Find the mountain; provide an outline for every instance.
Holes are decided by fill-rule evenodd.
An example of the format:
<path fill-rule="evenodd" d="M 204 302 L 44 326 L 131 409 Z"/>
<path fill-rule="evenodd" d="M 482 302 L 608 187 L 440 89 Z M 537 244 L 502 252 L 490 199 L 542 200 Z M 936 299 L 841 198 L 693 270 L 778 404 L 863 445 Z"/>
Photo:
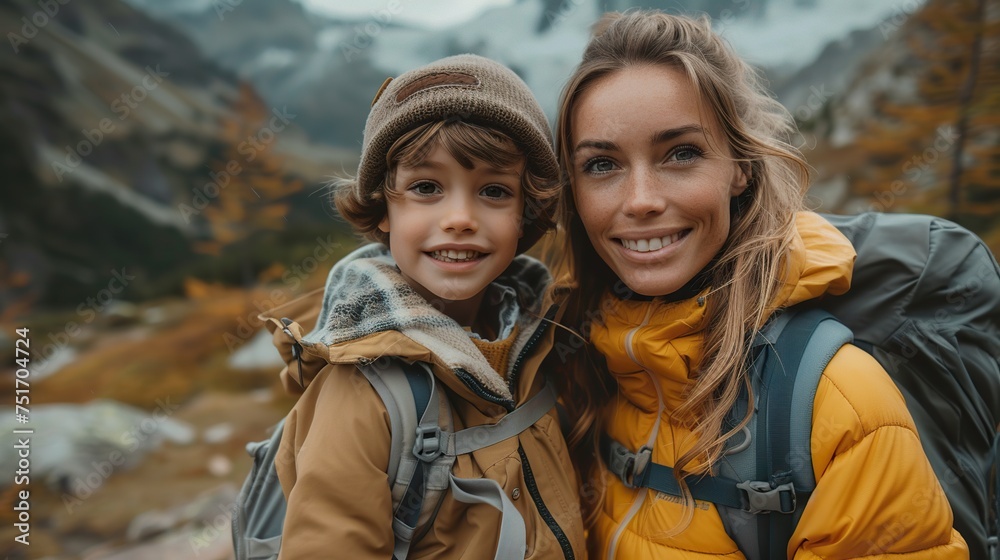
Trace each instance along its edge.
<path fill-rule="evenodd" d="M 554 120 L 560 89 L 578 61 L 589 35 L 589 27 L 603 11 L 628 9 L 633 3 L 622 0 L 521 0 L 505 6 L 490 8 L 467 22 L 431 32 L 396 22 L 389 5 L 365 19 L 333 18 L 311 13 L 294 0 L 243 0 L 232 5 L 204 0 L 188 0 L 178 3 L 158 3 L 151 0 L 129 0 L 183 30 L 213 60 L 254 85 L 268 103 L 291 106 L 310 116 L 301 126 L 313 139 L 357 150 L 371 98 L 385 78 L 448 55 L 471 52 L 494 58 L 516 70 L 535 92 L 547 114 Z M 899 7 L 863 0 L 769 0 L 765 2 L 722 0 L 688 0 L 683 2 L 665 1 L 644 2 L 644 6 L 713 16 L 716 27 L 744 55 L 782 81 L 814 60 L 829 42 L 840 40 L 856 29 L 869 29 Z"/>
<path fill-rule="evenodd" d="M 245 225 L 281 230 L 275 221 L 291 215 L 295 224 L 326 222 L 326 213 L 302 191 L 305 184 L 319 182 L 352 159 L 351 153 L 315 147 L 297 127 L 298 116 L 281 106 L 268 105 L 234 74 L 205 57 L 184 33 L 118 0 L 51 4 L 55 13 L 45 13 L 38 2 L 15 0 L 0 4 L 0 29 L 5 30 L 11 48 L 0 49 L 0 125 L 0 173 L 6 181 L 0 195 L 0 305 L 0 320 L 11 317 L 33 302 L 73 306 L 98 297 L 136 299 L 179 290 L 185 274 L 232 275 L 219 251 L 251 236 Z M 139 279 L 122 288 L 115 277 Z"/>
<path fill-rule="evenodd" d="M 813 192 L 825 209 L 846 212 L 868 210 L 927 213 L 947 217 L 977 232 L 996 253 L 1000 253 L 1000 87 L 1000 11 L 995 0 L 930 0 L 907 19 L 890 19 L 878 25 L 886 38 L 865 58 L 844 89 L 835 93 L 815 116 L 803 124 L 809 149 L 805 154 L 817 171 Z"/>

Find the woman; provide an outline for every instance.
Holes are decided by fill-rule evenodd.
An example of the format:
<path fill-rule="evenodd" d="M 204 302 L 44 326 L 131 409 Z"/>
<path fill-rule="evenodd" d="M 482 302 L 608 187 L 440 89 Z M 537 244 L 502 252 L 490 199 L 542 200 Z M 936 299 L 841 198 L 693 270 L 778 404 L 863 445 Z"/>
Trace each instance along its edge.
<path fill-rule="evenodd" d="M 753 335 L 781 308 L 849 289 L 854 253 L 850 243 L 818 215 L 801 210 L 809 173 L 803 158 L 786 140 L 794 129 L 788 112 L 764 93 L 757 76 L 711 29 L 707 21 L 641 11 L 609 15 L 599 26 L 564 93 L 558 123 L 558 153 L 566 180 L 561 219 L 570 245 L 564 264 L 578 285 L 562 323 L 581 329 L 604 360 L 587 360 L 584 352 L 569 353 L 572 378 L 564 399 L 577 422 L 571 435 L 579 464 L 592 483 L 582 495 L 591 520 L 590 553 L 595 558 L 693 558 L 756 555 L 738 548 L 713 503 L 693 499 L 684 476 L 716 473 L 724 457 L 726 440 L 749 421 L 744 414 L 734 427 L 725 420 L 741 392 L 751 390 L 746 366 Z M 859 348 L 846 344 L 823 371 L 814 400 L 811 452 L 817 486 L 787 545 L 788 558 L 965 558 L 969 555 L 963 538 L 953 529 L 951 509 L 925 456 L 900 393 L 876 361 Z M 652 461 L 673 468 L 681 496 L 627 487 L 593 451 L 602 434 L 633 451 L 652 447 Z"/>

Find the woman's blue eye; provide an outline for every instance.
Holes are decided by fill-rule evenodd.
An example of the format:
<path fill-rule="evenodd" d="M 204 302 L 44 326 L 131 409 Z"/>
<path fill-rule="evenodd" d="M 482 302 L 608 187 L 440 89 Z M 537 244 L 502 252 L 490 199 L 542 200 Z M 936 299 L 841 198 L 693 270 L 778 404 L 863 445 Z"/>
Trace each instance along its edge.
<path fill-rule="evenodd" d="M 685 147 L 680 147 L 673 152 L 672 157 L 675 161 L 685 162 L 693 160 L 702 155 L 701 151 L 694 147 L 687 146 Z"/>
<path fill-rule="evenodd" d="M 614 170 L 614 165 L 612 161 L 604 158 L 593 158 L 585 163 L 583 168 L 584 172 L 595 174 L 607 173 Z"/>

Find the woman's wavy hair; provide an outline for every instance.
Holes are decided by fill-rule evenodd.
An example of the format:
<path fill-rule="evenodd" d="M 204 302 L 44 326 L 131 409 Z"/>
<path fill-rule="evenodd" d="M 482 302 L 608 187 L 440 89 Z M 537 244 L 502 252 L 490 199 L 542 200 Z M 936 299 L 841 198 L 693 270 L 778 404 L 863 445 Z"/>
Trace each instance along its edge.
<path fill-rule="evenodd" d="M 695 379 L 681 407 L 670 412 L 674 420 L 690 427 L 697 436 L 695 444 L 680 457 L 674 470 L 688 506 L 684 519 L 668 533 L 674 535 L 691 523 L 694 501 L 682 477 L 708 472 L 721 457 L 725 441 L 750 421 L 748 415 L 734 428 L 723 423 L 741 391 L 750 389 L 747 365 L 751 336 L 774 311 L 774 304 L 785 279 L 788 250 L 795 236 L 794 214 L 801 209 L 810 171 L 798 150 L 789 142 L 796 128 L 789 112 L 765 92 L 759 74 L 742 60 L 713 29 L 707 16 L 696 19 L 653 11 L 633 11 L 607 14 L 595 27 L 582 61 L 564 88 L 558 117 L 556 146 L 564 185 L 558 211 L 561 248 L 549 245 L 549 257 L 557 276 L 576 286 L 565 306 L 562 324 L 581 330 L 585 338 L 591 321 L 601 321 L 602 313 L 617 301 L 613 292 L 621 290 L 622 282 L 595 252 L 574 206 L 572 159 L 573 109 L 581 94 L 605 77 L 628 67 L 659 65 L 682 71 L 701 94 L 701 112 L 717 120 L 732 156 L 748 175 L 749 187 L 733 201 L 731 226 L 727 241 L 709 270 L 711 288 L 707 301 L 703 359 L 692 374 Z M 571 450 L 591 499 L 583 502 L 588 521 L 595 519 L 604 485 L 596 470 L 597 444 L 602 428 L 601 416 L 614 387 L 601 358 L 586 350 L 572 353 L 564 360 L 563 399 L 575 423 L 569 435 Z"/>

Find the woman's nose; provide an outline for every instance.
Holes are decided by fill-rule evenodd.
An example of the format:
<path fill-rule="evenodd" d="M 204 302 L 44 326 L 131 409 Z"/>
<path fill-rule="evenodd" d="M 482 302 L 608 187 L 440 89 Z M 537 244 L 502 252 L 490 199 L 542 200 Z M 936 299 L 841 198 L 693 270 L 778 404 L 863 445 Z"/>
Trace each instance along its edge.
<path fill-rule="evenodd" d="M 640 218 L 661 213 L 666 210 L 666 194 L 664 186 L 658 179 L 653 170 L 639 168 L 634 170 L 627 179 L 628 183 L 623 202 L 623 210 L 627 216 Z"/>

